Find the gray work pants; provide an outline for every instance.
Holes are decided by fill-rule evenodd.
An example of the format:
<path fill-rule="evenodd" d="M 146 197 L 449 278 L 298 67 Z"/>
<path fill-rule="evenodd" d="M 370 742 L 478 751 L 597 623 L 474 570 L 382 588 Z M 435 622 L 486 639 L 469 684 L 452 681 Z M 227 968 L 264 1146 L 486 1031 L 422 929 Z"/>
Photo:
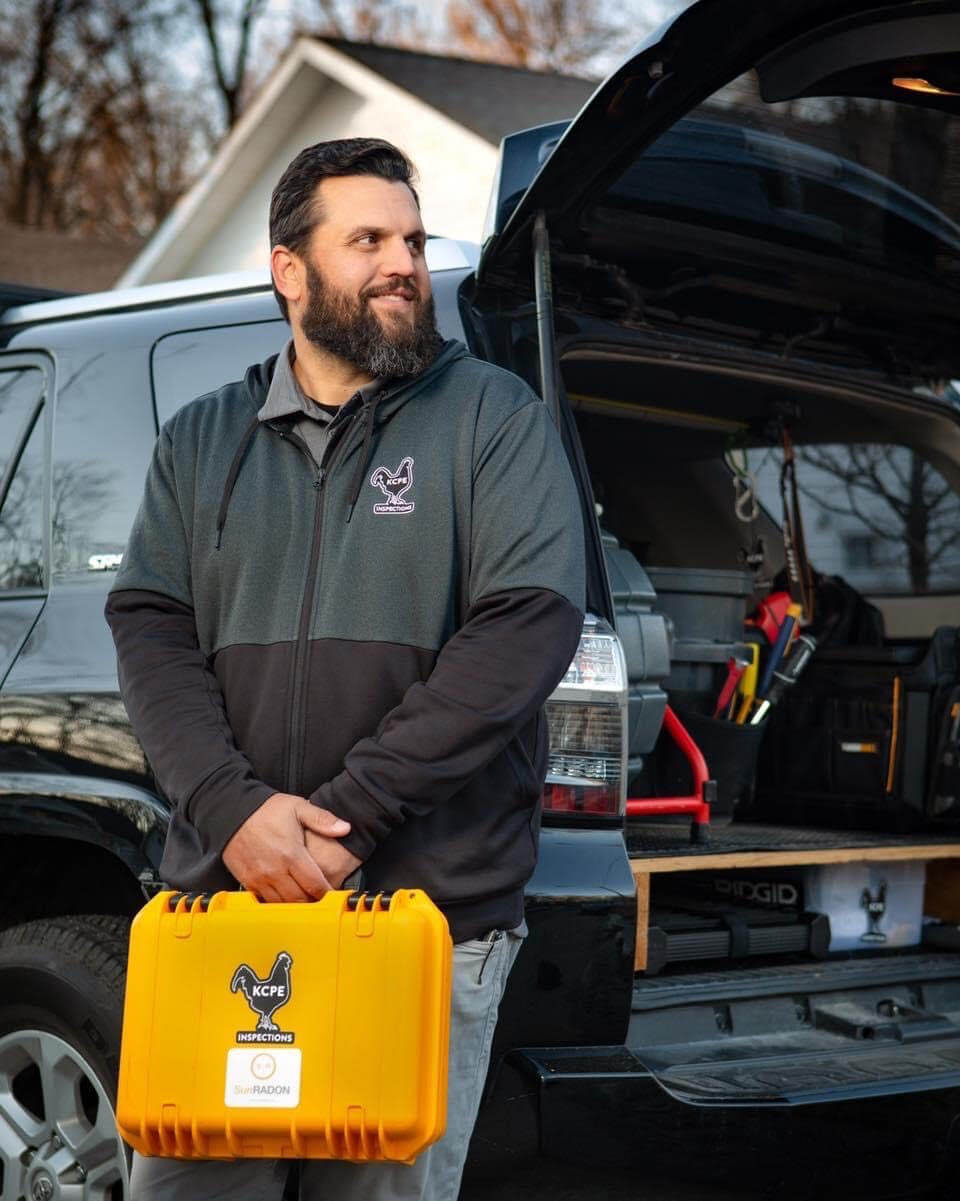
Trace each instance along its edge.
<path fill-rule="evenodd" d="M 512 966 L 526 930 L 523 925 L 492 942 L 473 940 L 454 945 L 447 1123 L 445 1135 L 419 1155 L 412 1165 L 379 1162 L 359 1164 L 327 1160 L 305 1160 L 301 1168 L 301 1201 L 456 1201 L 467 1151 L 484 1084 L 499 1004 Z M 135 1153 L 130 1188 L 131 1201 L 281 1201 L 289 1162 L 257 1159 L 200 1161 L 142 1157 Z"/>

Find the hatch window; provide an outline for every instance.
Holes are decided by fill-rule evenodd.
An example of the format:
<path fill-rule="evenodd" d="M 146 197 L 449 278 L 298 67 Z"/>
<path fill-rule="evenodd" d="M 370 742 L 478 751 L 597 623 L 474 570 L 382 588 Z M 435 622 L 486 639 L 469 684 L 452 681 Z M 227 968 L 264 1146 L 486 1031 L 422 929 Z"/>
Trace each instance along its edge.
<path fill-rule="evenodd" d="M 908 272 L 920 271 L 960 290 L 960 118 L 947 112 L 878 99 L 854 97 L 810 97 L 788 102 L 764 103 L 754 71 L 731 82 L 655 141 L 610 188 L 607 202 L 689 223 L 757 236 L 867 264 L 892 265 Z"/>
<path fill-rule="evenodd" d="M 749 75 L 739 79 L 652 144 L 610 190 L 607 201 L 676 221 L 757 237 L 859 263 L 918 273 L 960 289 L 960 149 L 956 145 L 960 119 L 948 114 L 879 100 L 818 98 L 764 105 Z"/>
<path fill-rule="evenodd" d="M 884 99 L 855 96 L 813 97 L 766 103 L 755 71 L 731 82 L 654 141 L 607 189 L 584 220 L 592 258 L 628 268 L 633 311 L 686 335 L 745 339 L 752 350 L 866 368 L 929 381 L 960 376 L 960 357 L 954 321 L 960 298 L 960 117 L 957 113 Z"/>
<path fill-rule="evenodd" d="M 874 596 L 960 592 L 960 495 L 924 455 L 912 448 L 892 443 L 798 445 L 796 474 L 800 490 L 808 554 L 813 567 L 823 574 L 840 575 L 861 591 Z M 748 450 L 749 468 L 756 480 L 760 502 L 770 514 L 781 514 L 780 477 L 783 451 L 778 448 Z"/>

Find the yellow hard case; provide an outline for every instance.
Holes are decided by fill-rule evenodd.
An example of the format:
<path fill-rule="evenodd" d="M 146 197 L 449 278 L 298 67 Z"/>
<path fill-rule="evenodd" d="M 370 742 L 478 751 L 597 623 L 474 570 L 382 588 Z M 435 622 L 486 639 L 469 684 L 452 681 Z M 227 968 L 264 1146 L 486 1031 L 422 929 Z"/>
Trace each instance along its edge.
<path fill-rule="evenodd" d="M 185 1158 L 287 1157 L 409 1161 L 444 1133 L 446 1113 L 452 946 L 445 918 L 422 891 L 412 890 L 374 896 L 337 891 L 314 903 L 264 904 L 247 892 L 220 892 L 206 896 L 160 893 L 139 912 L 131 929 L 116 1121 L 124 1139 L 141 1154 Z"/>

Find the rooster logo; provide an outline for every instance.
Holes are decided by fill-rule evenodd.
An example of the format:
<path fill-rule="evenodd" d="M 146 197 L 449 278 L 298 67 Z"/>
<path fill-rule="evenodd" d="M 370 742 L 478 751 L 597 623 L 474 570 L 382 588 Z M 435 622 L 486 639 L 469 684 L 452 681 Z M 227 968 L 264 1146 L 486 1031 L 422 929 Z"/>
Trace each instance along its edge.
<path fill-rule="evenodd" d="M 386 502 L 379 502 L 374 505 L 374 513 L 382 515 L 387 514 L 404 514 L 412 512 L 415 507 L 415 502 L 403 500 L 405 495 L 413 484 L 414 459 L 406 455 L 395 470 L 382 466 L 376 468 L 370 478 L 370 484 L 380 490 L 386 498 Z"/>
<path fill-rule="evenodd" d="M 273 1019 L 275 1013 L 289 1001 L 291 993 L 291 969 L 293 961 L 289 953 L 282 951 L 277 955 L 268 977 L 264 980 L 258 977 L 252 968 L 245 963 L 238 966 L 233 976 L 230 987 L 232 993 L 242 992 L 252 1011 L 259 1016 L 255 1031 L 238 1032 L 237 1040 L 241 1042 L 293 1042 L 293 1033 L 283 1032 Z"/>
<path fill-rule="evenodd" d="M 861 898 L 861 906 L 865 909 L 868 922 L 868 930 L 861 936 L 860 941 L 876 943 L 883 943 L 887 942 L 887 935 L 880 930 L 880 924 L 886 912 L 886 903 L 887 881 L 882 881 L 879 886 L 878 894 L 875 898 L 868 889 L 864 889 Z"/>

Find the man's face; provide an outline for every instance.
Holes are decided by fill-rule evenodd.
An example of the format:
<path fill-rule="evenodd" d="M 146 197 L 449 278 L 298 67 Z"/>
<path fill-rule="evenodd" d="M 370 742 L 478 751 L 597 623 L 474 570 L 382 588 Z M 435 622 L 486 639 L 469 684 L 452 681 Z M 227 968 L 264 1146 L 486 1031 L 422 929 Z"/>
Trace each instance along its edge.
<path fill-rule="evenodd" d="M 424 255 L 425 235 L 413 196 L 406 184 L 365 176 L 327 178 L 320 185 L 321 217 L 303 254 L 306 271 L 306 295 L 297 315 L 305 338 L 375 377 L 417 374 L 432 362 L 442 341 L 436 327 L 430 280 Z"/>

